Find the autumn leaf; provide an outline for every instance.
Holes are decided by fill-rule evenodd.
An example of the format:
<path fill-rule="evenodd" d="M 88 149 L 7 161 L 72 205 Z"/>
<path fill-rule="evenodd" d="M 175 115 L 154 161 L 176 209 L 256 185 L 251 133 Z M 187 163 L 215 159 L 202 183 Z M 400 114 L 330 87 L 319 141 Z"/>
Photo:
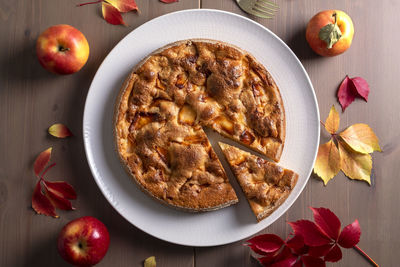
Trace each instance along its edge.
<path fill-rule="evenodd" d="M 124 12 L 122 13 L 128 12 L 134 10 L 138 10 L 138 7 L 134 0 L 107 0 L 107 2 L 115 7 L 119 12 Z"/>
<path fill-rule="evenodd" d="M 341 104 L 343 112 L 353 101 L 354 101 L 356 97 L 360 97 L 364 99 L 366 101 L 368 101 L 368 97 L 370 89 L 368 83 L 363 78 L 359 77 L 350 78 L 346 75 L 345 79 L 342 82 L 339 88 L 337 95 L 340 104 Z"/>
<path fill-rule="evenodd" d="M 115 25 L 125 25 L 125 22 L 124 22 L 120 12 L 119 12 L 117 8 L 110 4 L 106 2 L 102 2 L 102 13 L 105 20 L 109 23 Z"/>
<path fill-rule="evenodd" d="M 265 235 L 260 235 L 253 238 L 247 241 L 249 244 L 249 246 L 254 246 L 258 251 L 262 253 L 266 253 L 275 252 L 281 248 L 284 243 L 282 239 L 275 235 L 267 234 L 263 234 Z"/>
<path fill-rule="evenodd" d="M 338 149 L 332 139 L 324 144 L 319 146 L 317 157 L 314 166 L 314 171 L 323 181 L 325 186 L 334 176 L 336 176 L 340 170 L 340 155 Z"/>
<path fill-rule="evenodd" d="M 45 181 L 46 186 L 48 189 L 49 190 L 56 194 L 58 194 L 62 196 L 63 198 L 72 199 L 76 199 L 77 195 L 74 189 L 71 185 L 66 182 L 62 181 L 51 182 L 49 181 Z"/>
<path fill-rule="evenodd" d="M 156 261 L 155 256 L 150 256 L 152 257 L 148 257 L 144 262 L 144 267 L 156 267 Z"/>
<path fill-rule="evenodd" d="M 343 142 L 339 140 L 339 150 L 341 162 L 341 169 L 345 174 L 348 178 L 366 181 L 369 184 L 371 184 L 370 178 L 372 167 L 372 157 L 368 154 L 364 154 L 354 151 L 350 148 Z"/>
<path fill-rule="evenodd" d="M 379 144 L 379 140 L 373 131 L 367 124 L 359 123 L 360 124 L 355 124 L 349 127 L 338 135 L 354 150 L 360 153 L 367 154 L 371 153 L 374 151 L 381 151 Z"/>
<path fill-rule="evenodd" d="M 307 220 L 299 220 L 295 222 L 291 222 L 287 223 L 292 227 L 293 230 L 295 235 L 299 235 L 303 237 L 304 241 L 305 244 L 311 246 L 319 246 L 324 245 L 330 243 L 330 242 L 329 238 L 324 235 L 319 229 L 315 223 Z"/>
<path fill-rule="evenodd" d="M 55 208 L 50 201 L 43 193 L 41 187 L 41 180 L 39 180 L 36 185 L 34 191 L 32 198 L 32 207 L 36 212 L 38 214 L 42 214 L 47 216 L 51 216 L 56 218 L 60 217 L 55 213 Z"/>
<path fill-rule="evenodd" d="M 71 136 L 73 136 L 72 132 L 68 129 L 68 127 L 63 124 L 59 123 L 55 124 L 51 125 L 48 130 L 49 134 L 55 137 L 60 138 L 65 138 Z"/>
<path fill-rule="evenodd" d="M 359 223 L 357 219 L 353 222 L 353 223 L 346 226 L 342 231 L 339 237 L 338 241 L 339 245 L 340 245 L 345 248 L 351 248 L 355 246 L 359 242 L 361 234 L 361 231 Z"/>
<path fill-rule="evenodd" d="M 334 105 L 332 105 L 330 112 L 325 122 L 325 129 L 331 134 L 335 134 L 337 131 L 339 127 L 340 122 L 340 118 L 338 113 L 336 110 Z"/>
<path fill-rule="evenodd" d="M 317 208 L 309 207 L 312 211 L 314 216 L 314 220 L 316 224 L 323 233 L 328 237 L 332 239 L 337 240 L 339 236 L 341 225 L 339 218 L 331 211 L 329 209 L 323 208 Z"/>
<path fill-rule="evenodd" d="M 167 4 L 168 4 L 176 2 L 178 2 L 178 0 L 161 0 L 159 1 Z"/>
<path fill-rule="evenodd" d="M 37 177 L 43 171 L 45 167 L 48 163 L 51 157 L 52 148 L 51 147 L 47 149 L 39 154 L 36 159 L 34 163 L 34 171 Z"/>

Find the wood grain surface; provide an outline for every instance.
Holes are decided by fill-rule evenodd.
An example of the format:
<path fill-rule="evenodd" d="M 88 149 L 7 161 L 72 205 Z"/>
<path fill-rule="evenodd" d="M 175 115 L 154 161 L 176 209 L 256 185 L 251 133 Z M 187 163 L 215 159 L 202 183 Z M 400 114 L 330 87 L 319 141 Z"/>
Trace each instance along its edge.
<path fill-rule="evenodd" d="M 347 1 L 295 0 L 275 0 L 281 7 L 275 18 L 270 20 L 253 18 L 241 11 L 233 0 L 181 0 L 177 3 L 166 5 L 154 0 L 136 0 L 141 12 L 124 14 L 128 27 L 109 25 L 102 19 L 100 5 L 90 5 L 78 8 L 74 6 L 81 2 L 74 0 L 0 0 L 0 142 L 0 266 L 68 266 L 58 255 L 56 249 L 57 234 L 65 223 L 77 217 L 88 215 L 98 217 L 107 225 L 111 235 L 111 244 L 108 254 L 98 266 L 142 266 L 145 257 L 155 255 L 159 266 L 258 266 L 257 262 L 250 257 L 248 249 L 239 242 L 224 246 L 205 248 L 184 247 L 164 242 L 145 234 L 124 220 L 107 202 L 95 184 L 87 164 L 82 141 L 82 118 L 85 99 L 91 80 L 103 59 L 119 40 L 138 26 L 157 16 L 178 10 L 193 8 L 215 8 L 240 14 L 254 19 L 274 32 L 287 43 L 303 63 L 311 78 L 318 98 L 321 118 L 325 119 L 332 104 L 339 108 L 335 95 L 339 84 L 346 74 L 363 77 L 370 83 L 371 91 L 368 104 L 358 99 L 341 116 L 341 130 L 353 123 L 361 122 L 369 124 L 379 137 L 384 153 L 374 153 L 372 186 L 348 179 L 341 173 L 325 187 L 321 181 L 312 176 L 304 191 L 288 212 L 263 232 L 286 236 L 290 231 L 286 221 L 312 217 L 308 206 L 328 207 L 336 213 L 345 225 L 358 218 L 362 231 L 360 246 L 382 266 L 398 266 L 396 253 L 400 250 L 400 193 L 400 154 L 399 69 L 400 55 L 397 47 L 400 42 L 398 27 L 400 23 L 400 2 L 395 0 L 376 1 L 358 0 Z M 76 27 L 84 33 L 90 44 L 90 58 L 85 67 L 78 73 L 67 76 L 57 76 L 46 72 L 38 63 L 35 53 L 35 41 L 39 34 L 49 26 L 64 23 Z M 74 203 L 78 210 L 71 212 L 60 212 L 61 218 L 57 219 L 36 215 L 29 205 L 36 180 L 32 170 L 32 163 L 38 153 L 50 146 L 54 147 L 52 160 L 58 164 L 48 175 L 53 180 L 66 180 L 77 188 L 78 198 Z M 345 54 L 332 58 L 323 58 L 315 55 L 305 42 L 305 27 L 309 19 L 317 12 L 326 9 L 338 9 L 346 11 L 352 18 L 355 25 L 355 36 L 352 46 Z M 46 130 L 54 122 L 62 122 L 69 126 L 75 136 L 65 140 L 48 137 Z M 343 259 L 335 266 L 369 266 L 368 262 L 354 250 L 343 250 Z M 329 136 L 321 131 L 321 142 L 326 142 Z"/>

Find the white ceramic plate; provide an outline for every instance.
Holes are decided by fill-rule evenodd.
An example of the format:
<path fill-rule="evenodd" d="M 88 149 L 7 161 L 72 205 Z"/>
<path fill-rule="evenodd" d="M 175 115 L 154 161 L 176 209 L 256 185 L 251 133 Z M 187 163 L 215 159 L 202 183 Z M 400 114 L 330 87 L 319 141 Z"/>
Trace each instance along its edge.
<path fill-rule="evenodd" d="M 163 240 L 178 244 L 193 246 L 210 246 L 226 244 L 246 238 L 260 231 L 275 221 L 292 205 L 303 189 L 309 178 L 314 162 L 319 142 L 319 113 L 316 99 L 310 79 L 300 62 L 288 46 L 273 33 L 261 25 L 247 18 L 227 12 L 214 10 L 197 9 L 171 13 L 149 21 L 128 34 L 109 54 L 99 68 L 92 82 L 87 98 L 84 113 L 83 130 L 85 149 L 90 168 L 101 191 L 114 208 L 126 219 L 141 230 Z M 195 214 L 175 210 L 157 202 L 141 191 L 123 168 L 114 149 L 114 141 L 112 133 L 112 118 L 116 96 L 122 83 L 133 67 L 143 58 L 154 50 L 174 41 L 192 38 L 206 38 L 224 41 L 238 46 L 254 55 L 270 72 L 280 89 L 285 107 L 287 132 L 286 141 L 280 164 L 295 171 L 300 175 L 297 185 L 284 204 L 265 220 L 257 223 L 243 194 L 215 144 L 217 140 L 225 140 L 214 133 L 207 132 L 216 151 L 220 157 L 239 198 L 238 204 L 217 211 Z"/>

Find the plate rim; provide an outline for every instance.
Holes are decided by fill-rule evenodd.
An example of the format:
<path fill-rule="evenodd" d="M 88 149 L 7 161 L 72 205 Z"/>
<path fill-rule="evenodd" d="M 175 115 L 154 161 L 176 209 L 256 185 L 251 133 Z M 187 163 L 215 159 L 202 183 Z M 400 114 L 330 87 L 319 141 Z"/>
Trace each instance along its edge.
<path fill-rule="evenodd" d="M 295 203 L 309 181 L 313 168 L 310 169 L 304 183 L 293 199 L 293 202 L 288 205 L 282 210 L 280 215 L 272 222 L 264 228 L 250 235 L 243 234 L 243 236 L 222 242 L 210 242 L 206 244 L 194 244 L 187 242 L 178 242 L 157 236 L 131 222 L 114 204 L 109 197 L 96 175 L 95 164 L 90 154 L 91 150 L 89 147 L 89 137 L 86 136 L 85 131 L 87 128 L 85 123 L 88 119 L 88 99 L 91 94 L 94 81 L 99 74 L 99 71 L 116 48 L 129 36 L 149 23 L 158 20 L 162 19 L 168 16 L 173 16 L 180 13 L 203 12 L 207 13 L 208 12 L 229 15 L 243 19 L 261 28 L 270 34 L 285 47 L 293 57 L 301 69 L 311 90 L 312 99 L 314 100 L 314 104 L 318 121 L 320 120 L 320 115 L 318 102 L 312 82 L 306 70 L 301 62 L 292 50 L 282 39 L 269 29 L 263 25 L 253 20 L 242 15 L 223 10 L 198 8 L 200 9 L 189 9 L 181 10 L 165 14 L 154 18 L 137 27 L 127 34 L 119 41 L 114 46 L 109 52 L 98 67 L 89 87 L 85 101 L 82 124 L 82 129 L 84 148 L 86 157 L 92 176 L 101 192 L 110 205 L 128 222 L 141 231 L 163 241 L 179 245 L 195 247 L 209 247 L 229 244 L 235 242 L 236 242 L 257 234 L 274 223 L 277 220 Z M 314 152 L 312 166 L 314 166 L 320 141 L 320 125 L 318 122 L 317 127 L 317 145 Z"/>

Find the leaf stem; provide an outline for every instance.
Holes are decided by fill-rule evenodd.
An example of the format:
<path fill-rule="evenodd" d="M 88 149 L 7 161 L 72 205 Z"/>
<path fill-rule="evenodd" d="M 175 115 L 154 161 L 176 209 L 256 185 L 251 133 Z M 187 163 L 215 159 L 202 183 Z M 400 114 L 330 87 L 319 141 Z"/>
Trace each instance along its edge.
<path fill-rule="evenodd" d="M 78 7 L 90 4 L 96 4 L 101 2 L 104 0 L 100 0 L 96 1 L 83 3 L 76 5 Z"/>
<path fill-rule="evenodd" d="M 356 250 L 367 259 L 368 259 L 368 260 L 373 266 L 378 267 L 380 266 L 365 252 L 359 247 L 356 244 L 354 247 L 355 251 Z"/>
<path fill-rule="evenodd" d="M 46 174 L 48 170 L 49 170 L 57 164 L 55 163 L 52 164 L 47 167 L 46 168 L 40 177 L 40 178 L 42 181 L 45 174 Z"/>

